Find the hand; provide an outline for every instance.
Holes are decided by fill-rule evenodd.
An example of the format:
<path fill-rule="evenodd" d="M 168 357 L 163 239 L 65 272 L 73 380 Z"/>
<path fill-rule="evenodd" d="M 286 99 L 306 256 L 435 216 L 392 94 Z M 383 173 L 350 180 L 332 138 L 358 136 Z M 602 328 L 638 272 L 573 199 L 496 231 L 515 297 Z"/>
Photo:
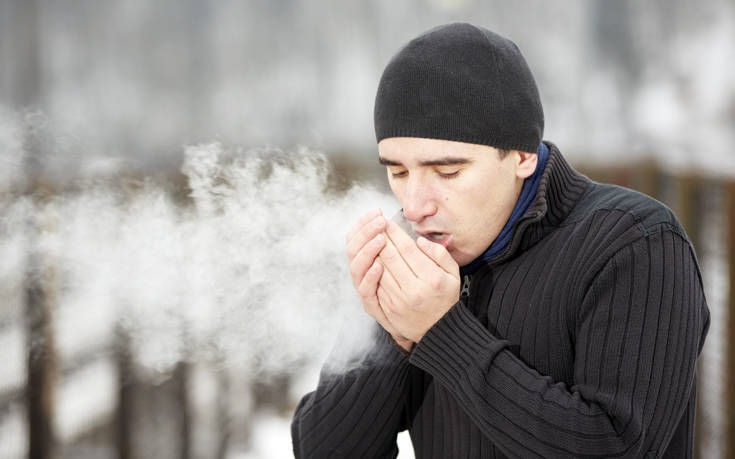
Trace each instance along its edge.
<path fill-rule="evenodd" d="M 386 241 L 385 229 L 387 221 L 379 209 L 364 214 L 348 232 L 346 238 L 346 249 L 353 285 L 361 299 L 364 310 L 374 318 L 392 337 L 396 344 L 409 353 L 414 343 L 398 333 L 383 312 L 377 296 L 378 282 L 383 272 L 382 264 L 376 262 L 378 255 L 385 245 Z"/>
<path fill-rule="evenodd" d="M 369 272 L 382 271 L 377 291 L 378 303 L 387 320 L 399 334 L 414 342 L 419 342 L 424 335 L 459 299 L 460 283 L 459 266 L 443 246 L 421 237 L 415 242 L 394 222 L 388 221 L 386 231 L 388 238 L 379 254 L 379 261 L 374 262 Z M 377 268 L 381 263 L 385 269 Z"/>

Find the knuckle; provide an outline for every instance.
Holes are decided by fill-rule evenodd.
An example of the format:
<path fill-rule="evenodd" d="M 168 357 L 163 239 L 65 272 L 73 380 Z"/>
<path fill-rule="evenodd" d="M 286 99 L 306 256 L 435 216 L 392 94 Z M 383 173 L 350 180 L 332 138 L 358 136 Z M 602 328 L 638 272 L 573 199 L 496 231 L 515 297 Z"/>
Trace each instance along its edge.
<path fill-rule="evenodd" d="M 443 283 L 443 279 L 442 278 L 437 276 L 433 276 L 427 280 L 428 285 L 430 289 L 435 290 L 436 290 L 440 289 Z"/>
<path fill-rule="evenodd" d="M 410 285 L 405 288 L 404 292 L 407 300 L 411 304 L 418 302 L 421 296 L 421 291 L 414 285 Z"/>
<path fill-rule="evenodd" d="M 360 216 L 355 225 L 356 227 L 360 227 L 365 225 L 365 224 L 371 220 L 371 216 L 369 212 Z"/>
<path fill-rule="evenodd" d="M 370 241 L 370 248 L 377 252 L 378 250 L 382 248 L 385 243 L 385 239 L 378 234 L 379 235 L 374 235 L 374 236 Z"/>
<path fill-rule="evenodd" d="M 422 244 L 421 251 L 431 258 L 436 258 L 437 253 L 437 249 L 436 244 L 430 241 L 427 243 Z"/>
<path fill-rule="evenodd" d="M 359 274 L 359 272 L 358 265 L 359 261 L 358 257 L 356 257 L 350 260 L 349 266 L 351 275 L 354 277 Z"/>
<path fill-rule="evenodd" d="M 362 282 L 358 288 L 358 293 L 361 298 L 366 299 L 372 296 L 371 289 L 364 283 L 366 282 Z"/>
<path fill-rule="evenodd" d="M 406 242 L 402 241 L 397 244 L 397 247 L 400 252 L 408 254 L 413 252 L 416 248 L 415 245 L 410 242 Z"/>
<path fill-rule="evenodd" d="M 351 244 L 348 244 L 346 248 L 346 253 L 349 260 L 353 260 L 354 259 L 356 254 L 356 250 L 354 248 Z"/>
<path fill-rule="evenodd" d="M 397 251 L 391 250 L 389 251 L 385 251 L 380 255 L 388 262 L 393 262 L 400 258 L 400 256 Z"/>
<path fill-rule="evenodd" d="M 361 230 L 361 235 L 367 240 L 371 239 L 374 235 L 381 231 L 380 225 L 375 222 L 371 222 L 370 224 L 364 226 Z"/>
<path fill-rule="evenodd" d="M 364 269 L 365 266 L 370 255 L 365 248 L 359 250 L 352 260 L 356 269 L 360 270 Z"/>

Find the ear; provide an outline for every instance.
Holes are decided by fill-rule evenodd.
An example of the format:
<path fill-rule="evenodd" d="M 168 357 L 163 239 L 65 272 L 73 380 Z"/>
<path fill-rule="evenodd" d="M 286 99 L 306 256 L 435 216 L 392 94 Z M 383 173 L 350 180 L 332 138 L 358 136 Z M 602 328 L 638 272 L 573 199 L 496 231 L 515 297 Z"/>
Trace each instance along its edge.
<path fill-rule="evenodd" d="M 518 155 L 517 160 L 516 174 L 518 178 L 524 179 L 529 177 L 535 172 L 537 165 L 538 159 L 538 155 L 534 153 L 519 151 L 514 152 Z"/>

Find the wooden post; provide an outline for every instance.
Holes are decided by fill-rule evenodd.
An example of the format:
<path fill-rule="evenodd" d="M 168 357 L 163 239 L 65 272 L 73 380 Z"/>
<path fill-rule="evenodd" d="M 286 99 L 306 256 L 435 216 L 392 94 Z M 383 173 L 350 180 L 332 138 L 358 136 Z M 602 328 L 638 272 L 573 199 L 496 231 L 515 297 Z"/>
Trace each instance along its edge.
<path fill-rule="evenodd" d="M 727 226 L 726 230 L 727 244 L 727 253 L 729 273 L 728 311 L 728 325 L 726 329 L 726 355 L 725 390 L 724 419 L 726 424 L 724 437 L 726 443 L 724 457 L 730 458 L 735 457 L 735 181 L 726 184 L 726 208 Z"/>
<path fill-rule="evenodd" d="M 36 251 L 35 247 L 31 246 L 28 258 L 28 268 L 31 272 L 27 274 L 25 285 L 26 300 L 25 305 L 27 361 L 26 397 L 29 434 L 29 444 L 28 455 L 29 459 L 49 459 L 54 457 L 55 437 L 53 428 L 54 400 L 54 384 L 55 365 L 53 339 L 51 323 L 50 299 L 45 288 L 44 281 L 45 273 L 41 269 L 40 255 Z M 35 245 L 36 238 L 31 238 L 31 244 Z"/>
<path fill-rule="evenodd" d="M 705 183 L 696 177 L 689 175 L 677 176 L 677 191 L 675 211 L 695 249 L 698 260 L 701 266 L 702 260 L 701 222 L 705 219 L 703 213 L 704 207 L 703 199 L 706 194 L 704 189 Z M 704 430 L 705 423 L 701 407 L 696 413 L 695 420 L 695 442 L 694 449 L 696 457 L 702 457 L 704 444 L 703 439 L 708 438 L 708 434 Z M 697 400 L 701 402 L 705 377 L 701 357 L 697 362 L 696 368 L 697 374 Z"/>
<path fill-rule="evenodd" d="M 645 161 L 638 166 L 638 174 L 636 182 L 634 186 L 636 190 L 641 192 L 658 200 L 661 200 L 661 172 L 657 165 L 652 161 Z"/>
<path fill-rule="evenodd" d="M 178 420 L 179 440 L 179 452 L 178 457 L 181 459 L 189 459 L 191 455 L 191 413 L 188 396 L 190 365 L 188 362 L 182 361 L 177 364 L 174 370 L 172 378 L 175 386 L 175 395 L 179 412 Z"/>
<path fill-rule="evenodd" d="M 131 353 L 130 338 L 123 326 L 118 324 L 116 330 L 115 355 L 118 373 L 118 396 L 115 423 L 115 437 L 118 459 L 130 459 L 134 458 L 132 447 L 133 404 L 134 398 L 134 371 Z"/>
<path fill-rule="evenodd" d="M 618 167 L 609 171 L 609 179 L 611 183 L 621 186 L 630 188 L 632 186 L 631 174 L 632 176 L 631 167 Z"/>
<path fill-rule="evenodd" d="M 217 421 L 219 429 L 219 436 L 215 459 L 224 459 L 226 458 L 231 436 L 232 422 L 230 412 L 230 403 L 232 403 L 231 395 L 230 378 L 228 370 L 224 365 L 220 365 L 220 369 L 217 372 L 217 383 L 218 387 L 217 398 Z"/>
<path fill-rule="evenodd" d="M 27 258 L 24 281 L 25 303 L 25 322 L 27 357 L 26 405 L 28 425 L 28 459 L 50 459 L 54 457 L 55 439 L 53 428 L 53 386 L 55 370 L 51 318 L 51 298 L 47 290 L 52 273 L 44 266 L 42 256 L 38 248 L 38 241 L 42 230 L 36 215 L 30 215 L 26 220 Z M 13 44 L 15 51 L 20 58 L 10 70 L 14 72 L 13 87 L 13 103 L 24 109 L 36 106 L 41 98 L 41 68 L 39 39 L 40 29 L 38 25 L 39 7 L 38 0 L 17 0 L 9 4 L 15 27 L 11 36 L 19 37 Z M 24 193 L 35 203 L 39 202 L 42 169 L 41 156 L 42 151 L 31 125 L 26 130 L 24 168 L 26 179 Z"/>
<path fill-rule="evenodd" d="M 696 177 L 688 175 L 685 175 L 676 177 L 677 187 L 676 205 L 672 206 L 676 214 L 683 226 L 696 251 L 701 244 L 701 233 L 702 209 L 700 183 L 701 181 Z"/>

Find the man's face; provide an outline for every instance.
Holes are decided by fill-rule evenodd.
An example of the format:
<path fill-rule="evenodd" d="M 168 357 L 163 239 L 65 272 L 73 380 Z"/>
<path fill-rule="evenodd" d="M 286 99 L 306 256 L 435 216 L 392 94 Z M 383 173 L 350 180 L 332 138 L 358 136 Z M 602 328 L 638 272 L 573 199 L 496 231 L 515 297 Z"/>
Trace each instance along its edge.
<path fill-rule="evenodd" d="M 445 140 L 401 137 L 384 139 L 378 145 L 381 164 L 386 165 L 389 183 L 394 194 L 401 204 L 406 218 L 410 221 L 415 231 L 433 241 L 443 244 L 460 267 L 468 264 L 487 249 L 500 232 L 511 214 L 530 166 L 524 165 L 522 155 L 513 151 L 501 160 L 498 150 L 492 147 Z M 535 154 L 533 160 L 535 169 Z"/>

